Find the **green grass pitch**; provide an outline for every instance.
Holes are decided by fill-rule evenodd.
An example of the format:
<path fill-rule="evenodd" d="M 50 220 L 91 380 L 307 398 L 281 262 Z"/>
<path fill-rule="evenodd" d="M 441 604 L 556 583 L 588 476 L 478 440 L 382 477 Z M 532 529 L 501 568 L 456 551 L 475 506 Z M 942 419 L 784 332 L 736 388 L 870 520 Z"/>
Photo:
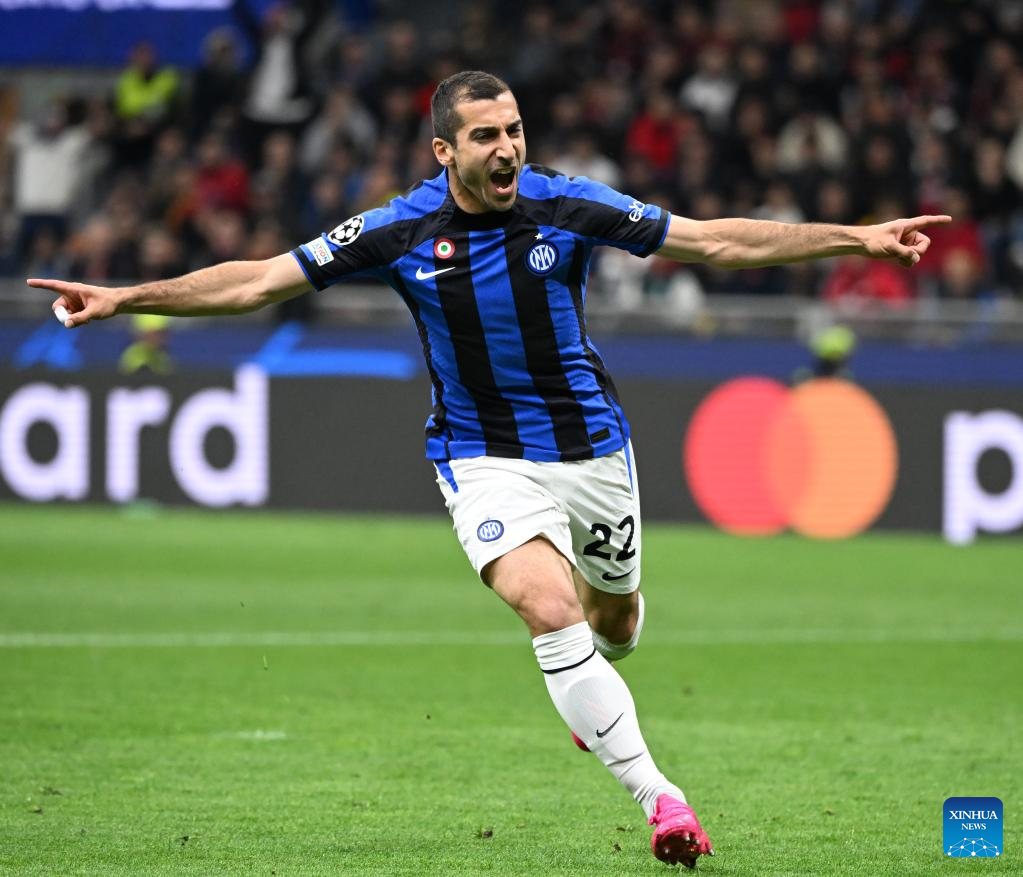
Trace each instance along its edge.
<path fill-rule="evenodd" d="M 445 520 L 171 511 L 152 513 L 7 505 L 0 515 L 0 873 L 23 875 L 467 875 L 471 874 L 658 875 L 670 870 L 652 857 L 642 813 L 595 759 L 576 750 L 550 703 L 521 622 L 475 579 Z M 1023 544 L 989 539 L 967 549 L 945 546 L 937 537 L 874 535 L 832 544 L 791 537 L 741 541 L 705 528 L 645 527 L 644 581 L 649 617 L 640 650 L 618 666 L 633 690 L 648 743 L 663 769 L 685 789 L 719 852 L 699 867 L 707 875 L 1023 873 Z M 981 864 L 942 857 L 941 803 L 949 796 L 999 796 L 1005 804 L 1005 856 Z"/>

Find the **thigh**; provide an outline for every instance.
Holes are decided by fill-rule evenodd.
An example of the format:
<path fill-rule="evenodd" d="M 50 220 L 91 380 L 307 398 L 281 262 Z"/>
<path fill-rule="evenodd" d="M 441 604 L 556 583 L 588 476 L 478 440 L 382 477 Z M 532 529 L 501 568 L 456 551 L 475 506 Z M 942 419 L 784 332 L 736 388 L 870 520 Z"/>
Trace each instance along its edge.
<path fill-rule="evenodd" d="M 584 620 L 584 614 L 573 585 L 572 568 L 568 560 L 545 537 L 536 537 L 498 557 L 483 570 L 483 577 L 492 588 L 525 622 L 532 637 L 565 628 Z"/>
<path fill-rule="evenodd" d="M 437 465 L 437 482 L 452 518 L 455 531 L 470 562 L 481 578 L 489 565 L 502 556 L 537 537 L 542 537 L 569 562 L 573 555 L 573 543 L 568 516 L 550 490 L 535 477 L 536 464 L 528 461 L 480 457 L 456 460 Z"/>
<path fill-rule="evenodd" d="M 564 506 L 569 518 L 573 544 L 574 563 L 582 577 L 595 589 L 608 594 L 620 595 L 631 594 L 639 588 L 641 573 L 641 522 L 638 487 L 630 446 L 618 452 L 578 465 L 565 473 L 570 482 L 564 492 Z"/>

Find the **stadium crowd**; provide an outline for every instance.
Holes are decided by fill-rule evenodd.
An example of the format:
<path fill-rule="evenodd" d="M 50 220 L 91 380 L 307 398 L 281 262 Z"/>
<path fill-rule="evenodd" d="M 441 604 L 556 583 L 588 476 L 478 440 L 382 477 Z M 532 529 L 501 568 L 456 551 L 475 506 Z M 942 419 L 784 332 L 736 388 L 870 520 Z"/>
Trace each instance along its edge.
<path fill-rule="evenodd" d="M 524 4 L 466 3 L 449 23 L 379 14 L 374 25 L 355 31 L 327 0 L 279 4 L 257 19 L 241 0 L 233 6 L 237 26 L 209 34 L 202 63 L 195 71 L 173 70 L 140 44 L 106 96 L 65 94 L 38 117 L 17 120 L 0 133 L 0 204 L 7 219 L 0 227 L 0 274 L 62 276 L 93 282 L 160 279 L 227 259 L 261 259 L 280 253 L 438 173 L 430 148 L 429 98 L 435 82 L 462 68 L 483 68 L 506 78 L 520 100 L 531 160 L 573 175 L 583 174 L 692 218 L 744 216 L 784 221 L 867 222 L 920 213 L 950 213 L 955 223 L 933 229 L 934 247 L 916 269 L 857 259 L 731 273 L 604 252 L 596 275 L 605 295 L 678 297 L 707 292 L 802 295 L 879 307 L 903 307 L 918 297 L 977 298 L 1020 295 L 1023 288 L 1023 4 L 992 0 L 957 3 L 920 0 L 706 0 L 702 3 L 611 0 Z M 302 297 L 285 316 L 310 317 L 311 297 Z"/>

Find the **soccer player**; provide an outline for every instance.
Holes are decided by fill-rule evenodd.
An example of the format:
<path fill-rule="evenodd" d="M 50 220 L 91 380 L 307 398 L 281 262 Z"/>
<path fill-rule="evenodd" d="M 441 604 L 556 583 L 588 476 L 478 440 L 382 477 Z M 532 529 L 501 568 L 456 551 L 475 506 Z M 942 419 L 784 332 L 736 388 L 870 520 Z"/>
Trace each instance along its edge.
<path fill-rule="evenodd" d="M 712 853 L 711 843 L 681 791 L 659 771 L 643 739 L 630 690 L 611 664 L 635 650 L 643 626 L 644 604 L 639 592 L 641 547 L 639 496 L 628 425 L 611 378 L 585 331 L 584 306 L 589 262 L 595 245 L 614 245 L 642 257 L 655 253 L 671 259 L 742 269 L 852 253 L 914 265 L 931 243 L 921 228 L 950 218 L 925 216 L 872 226 L 791 225 L 740 219 L 697 221 L 679 217 L 584 178 L 572 178 L 527 163 L 523 126 L 514 96 L 503 80 L 472 70 L 441 82 L 432 97 L 433 151 L 443 170 L 387 205 L 347 219 L 328 233 L 266 262 L 228 262 L 171 280 L 115 289 L 45 279 L 27 281 L 59 294 L 53 305 L 68 310 L 67 329 L 125 312 L 176 315 L 225 314 L 251 311 L 357 274 L 377 276 L 393 287 L 408 306 L 420 336 L 433 390 L 433 412 L 426 423 L 426 450 L 462 546 L 482 580 L 525 621 L 551 699 L 581 748 L 589 749 L 633 795 L 655 828 L 650 844 L 657 858 L 693 867 L 699 855 Z"/>

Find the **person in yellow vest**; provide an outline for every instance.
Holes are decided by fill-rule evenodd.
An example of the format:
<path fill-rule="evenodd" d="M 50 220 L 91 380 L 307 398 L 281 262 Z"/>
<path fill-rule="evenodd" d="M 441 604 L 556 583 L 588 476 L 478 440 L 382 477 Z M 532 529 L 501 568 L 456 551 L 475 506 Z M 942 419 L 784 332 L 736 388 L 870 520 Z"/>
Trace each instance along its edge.
<path fill-rule="evenodd" d="M 842 325 L 834 325 L 820 331 L 811 338 L 808 346 L 813 356 L 812 364 L 798 368 L 793 375 L 792 382 L 796 384 L 817 378 L 837 378 L 853 381 L 853 374 L 849 366 L 849 362 L 857 346 L 857 336 L 851 329 Z"/>
<path fill-rule="evenodd" d="M 122 119 L 132 119 L 140 116 L 159 117 L 166 115 L 177 92 L 179 83 L 177 72 L 171 67 L 157 68 L 157 57 L 154 49 L 149 43 L 140 43 L 133 48 L 128 66 L 118 79 L 116 87 L 116 113 Z"/>
<path fill-rule="evenodd" d="M 159 315 L 139 315 L 132 317 L 132 329 L 136 340 L 123 351 L 119 361 L 119 371 L 125 375 L 145 371 L 158 375 L 168 375 L 174 368 L 174 363 L 166 349 L 169 333 L 170 318 Z"/>
<path fill-rule="evenodd" d="M 178 73 L 170 66 L 159 67 L 155 50 L 149 43 L 141 43 L 133 47 L 128 65 L 118 78 L 115 89 L 115 108 L 119 123 L 115 141 L 116 157 L 119 166 L 145 164 L 151 153 L 155 137 L 171 118 L 179 88 Z"/>

